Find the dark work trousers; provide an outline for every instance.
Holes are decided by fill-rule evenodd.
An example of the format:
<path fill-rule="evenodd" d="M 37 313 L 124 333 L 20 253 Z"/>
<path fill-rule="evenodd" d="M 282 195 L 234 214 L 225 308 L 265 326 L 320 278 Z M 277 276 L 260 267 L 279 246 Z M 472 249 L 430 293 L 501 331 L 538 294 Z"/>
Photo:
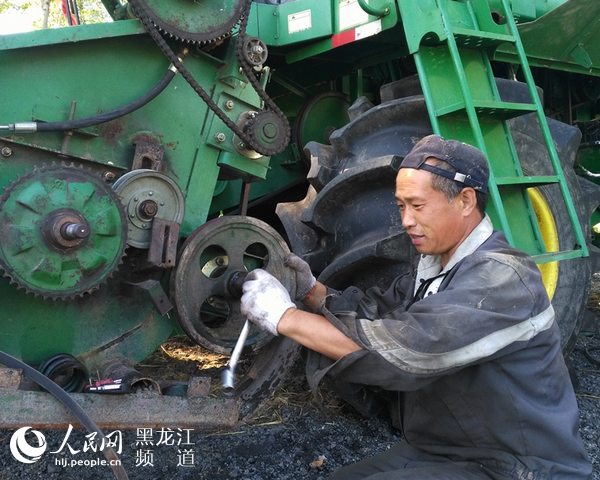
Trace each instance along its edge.
<path fill-rule="evenodd" d="M 392 480 L 401 479 L 424 480 L 489 480 L 494 477 L 489 476 L 479 464 L 470 462 L 454 462 L 444 457 L 427 454 L 416 449 L 405 443 L 401 442 L 384 452 L 354 464 L 339 469 L 330 476 L 330 480 Z"/>

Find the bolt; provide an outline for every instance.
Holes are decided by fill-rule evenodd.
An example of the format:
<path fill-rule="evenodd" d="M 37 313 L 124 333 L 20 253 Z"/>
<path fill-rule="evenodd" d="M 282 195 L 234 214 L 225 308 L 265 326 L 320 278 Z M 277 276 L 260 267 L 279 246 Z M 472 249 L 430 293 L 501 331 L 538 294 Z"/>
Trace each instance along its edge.
<path fill-rule="evenodd" d="M 138 197 L 134 197 L 133 200 L 134 202 L 138 202 L 139 201 Z"/>
<path fill-rule="evenodd" d="M 225 263 L 223 258 L 221 257 L 216 257 L 215 260 L 216 265 L 221 266 Z"/>
<path fill-rule="evenodd" d="M 219 143 L 223 143 L 226 139 L 226 137 L 224 133 L 220 132 L 216 134 L 215 135 L 215 140 Z"/>
<path fill-rule="evenodd" d="M 105 171 L 107 172 L 104 172 L 103 177 L 105 181 L 110 182 L 114 181 L 116 177 L 115 173 L 109 171 Z"/>
<path fill-rule="evenodd" d="M 2 148 L 0 152 L 2 156 L 7 158 L 10 157 L 13 153 L 12 149 L 9 147 L 5 147 L 7 146 L 3 147 Z"/>
<path fill-rule="evenodd" d="M 244 142 L 240 142 L 238 145 L 239 148 L 241 149 L 245 149 L 246 147 L 245 143 Z"/>
<path fill-rule="evenodd" d="M 138 208 L 138 212 L 140 216 L 144 219 L 150 219 L 157 215 L 158 211 L 158 205 L 154 201 L 150 200 L 146 200 L 141 202 Z"/>
<path fill-rule="evenodd" d="M 278 132 L 276 125 L 269 123 L 270 124 L 265 124 L 263 128 L 263 132 L 264 136 L 270 139 L 271 139 L 275 138 Z"/>
<path fill-rule="evenodd" d="M 78 223 L 66 223 L 61 229 L 61 235 L 67 240 L 84 239 L 88 237 L 90 233 L 90 229 L 86 224 Z"/>
<path fill-rule="evenodd" d="M 153 196 L 153 191 L 149 191 L 148 194 L 149 196 Z"/>
<path fill-rule="evenodd" d="M 227 100 L 225 103 L 225 108 L 228 110 L 232 110 L 234 107 L 234 102 L 231 100 Z"/>

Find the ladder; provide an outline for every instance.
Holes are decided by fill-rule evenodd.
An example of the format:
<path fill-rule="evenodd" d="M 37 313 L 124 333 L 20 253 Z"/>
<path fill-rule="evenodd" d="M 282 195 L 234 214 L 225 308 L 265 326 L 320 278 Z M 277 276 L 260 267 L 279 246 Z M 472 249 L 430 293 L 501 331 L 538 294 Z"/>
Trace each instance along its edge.
<path fill-rule="evenodd" d="M 488 0 L 399 0 L 399 6 L 409 49 L 414 58 L 434 132 L 448 138 L 457 139 L 476 146 L 485 153 L 490 162 L 489 203 L 488 212 L 494 224 L 502 230 L 510 243 L 532 255 L 538 264 L 589 256 L 585 238 L 549 128 L 547 121 L 508 0 L 501 0 L 501 10 L 492 12 Z M 575 239 L 575 248 L 568 250 L 547 252 L 527 189 L 552 184 L 558 186 L 568 214 Z M 532 113 L 536 115 L 553 173 L 549 175 L 524 175 L 507 122 L 510 118 Z M 504 43 L 513 43 L 531 101 L 524 103 L 501 101 L 489 58 L 497 46 Z"/>

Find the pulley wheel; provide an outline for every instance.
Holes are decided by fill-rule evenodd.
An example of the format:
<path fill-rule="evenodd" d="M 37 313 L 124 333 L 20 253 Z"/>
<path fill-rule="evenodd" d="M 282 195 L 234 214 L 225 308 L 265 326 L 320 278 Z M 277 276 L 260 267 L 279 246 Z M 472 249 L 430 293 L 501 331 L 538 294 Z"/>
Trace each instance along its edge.
<path fill-rule="evenodd" d="M 152 224 L 155 217 L 179 223 L 183 220 L 184 212 L 184 198 L 179 186 L 172 179 L 165 175 L 150 169 L 137 169 L 126 173 L 115 181 L 113 188 L 120 198 L 127 213 L 128 225 L 128 244 L 137 248 L 148 248 L 151 242 Z"/>
<path fill-rule="evenodd" d="M 294 298 L 295 276 L 282 262 L 289 249 L 278 233 L 266 223 L 250 217 L 232 216 L 211 220 L 193 232 L 183 245 L 175 274 L 172 279 L 172 290 L 177 308 L 180 323 L 184 330 L 195 342 L 216 353 L 229 354 L 238 338 L 245 320 L 240 312 L 240 285 L 235 282 L 240 276 L 257 268 L 264 269 L 278 278 Z M 274 337 L 252 326 L 246 345 L 256 351 Z"/>

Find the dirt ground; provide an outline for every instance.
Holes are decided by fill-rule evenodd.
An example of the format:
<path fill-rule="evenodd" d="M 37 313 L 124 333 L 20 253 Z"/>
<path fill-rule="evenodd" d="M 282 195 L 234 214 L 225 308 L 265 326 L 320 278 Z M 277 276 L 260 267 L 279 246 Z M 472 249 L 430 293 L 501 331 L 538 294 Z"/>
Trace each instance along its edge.
<path fill-rule="evenodd" d="M 203 433 L 181 429 L 175 424 L 150 431 L 123 431 L 120 457 L 128 478 L 149 480 L 170 478 L 202 480 L 236 479 L 251 480 L 309 480 L 322 479 L 338 468 L 384 450 L 400 440 L 399 432 L 393 429 L 386 419 L 363 419 L 327 392 L 319 399 L 315 399 L 308 391 L 300 361 L 289 380 L 249 421 L 230 431 Z M 82 432 L 73 431 L 67 439 L 65 431 L 45 432 L 48 445 L 55 451 L 65 444 L 61 452 L 45 456 L 33 464 L 18 463 L 11 455 L 9 445 L 13 431 L 0 431 L 0 480 L 17 479 L 51 479 L 78 480 L 115 478 L 110 467 L 92 464 L 103 458 L 98 452 L 83 451 L 86 439 Z M 575 348 L 568 358 L 571 368 L 580 409 L 580 432 L 594 465 L 593 480 L 600 479 L 600 336 L 597 316 L 579 338 Z M 175 341 L 165 345 L 165 350 L 145 363 L 146 368 L 156 368 L 171 355 L 180 357 L 174 369 L 184 377 L 199 364 L 196 356 L 204 354 L 193 347 L 188 349 L 186 341 Z M 600 275 L 596 274 L 588 306 L 596 315 L 600 314 Z M 214 358 L 214 365 L 204 359 L 209 368 L 216 368 L 222 359 Z M 68 465 L 74 460 L 79 461 L 79 466 Z"/>

